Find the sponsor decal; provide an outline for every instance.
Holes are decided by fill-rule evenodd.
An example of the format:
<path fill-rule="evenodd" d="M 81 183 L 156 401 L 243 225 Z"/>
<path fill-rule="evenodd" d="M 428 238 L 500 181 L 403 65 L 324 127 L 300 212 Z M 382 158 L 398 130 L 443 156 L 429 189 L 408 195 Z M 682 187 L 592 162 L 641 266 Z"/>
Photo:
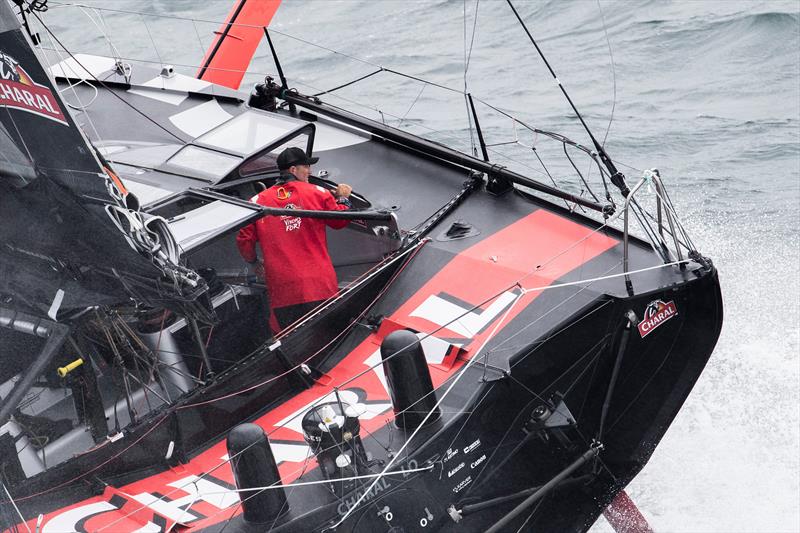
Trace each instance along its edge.
<path fill-rule="evenodd" d="M 459 465 L 452 469 L 448 472 L 448 478 L 451 477 L 461 470 L 465 465 L 465 462 L 462 461 Z"/>
<path fill-rule="evenodd" d="M 460 452 L 458 448 L 452 449 L 454 448 L 448 448 L 443 459 L 443 462 L 447 462 Z"/>
<path fill-rule="evenodd" d="M 22 110 L 67 125 L 66 119 L 51 90 L 46 86 L 36 83 L 17 60 L 0 49 L 0 107 Z"/>
<path fill-rule="evenodd" d="M 295 217 L 287 215 L 283 215 L 279 218 L 285 223 L 285 228 L 287 232 L 292 231 L 299 229 L 302 223 L 302 219 L 299 217 Z M 284 207 L 287 209 L 298 209 L 297 205 L 289 203 Z"/>
<path fill-rule="evenodd" d="M 465 454 L 470 452 L 472 451 L 479 446 L 480 446 L 481 442 L 480 439 L 476 439 L 476 440 L 464 448 L 463 451 Z"/>
<path fill-rule="evenodd" d="M 642 338 L 646 337 L 651 332 L 678 314 L 674 300 L 666 303 L 661 300 L 656 300 L 648 304 L 645 310 L 643 319 L 638 325 L 638 329 Z"/>
<path fill-rule="evenodd" d="M 381 493 L 391 488 L 391 482 L 385 477 L 381 477 L 366 495 L 361 503 L 365 503 L 373 499 Z M 356 503 L 363 494 L 363 489 L 356 492 L 339 503 L 337 510 L 340 516 L 343 516 L 349 512 L 356 504 Z M 391 521 L 390 517 L 387 521 Z"/>
<path fill-rule="evenodd" d="M 485 461 L 487 457 L 485 453 L 477 459 L 470 464 L 470 468 L 473 469 L 481 464 Z"/>
<path fill-rule="evenodd" d="M 452 490 L 454 493 L 458 493 L 471 483 L 472 479 L 471 476 L 467 476 L 467 477 L 457 484 Z"/>

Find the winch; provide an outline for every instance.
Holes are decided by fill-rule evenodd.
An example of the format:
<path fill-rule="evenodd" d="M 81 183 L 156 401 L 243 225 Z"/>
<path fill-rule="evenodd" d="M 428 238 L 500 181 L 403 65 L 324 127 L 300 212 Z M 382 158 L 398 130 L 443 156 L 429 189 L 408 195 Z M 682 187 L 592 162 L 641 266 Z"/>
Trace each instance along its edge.
<path fill-rule="evenodd" d="M 304 438 L 312 450 L 323 473 L 328 480 L 333 481 L 364 475 L 371 463 L 360 436 L 359 408 L 343 402 L 330 402 L 313 407 L 303 416 L 302 425 Z M 335 492 L 346 493 L 356 485 L 354 481 L 338 483 L 332 483 Z"/>

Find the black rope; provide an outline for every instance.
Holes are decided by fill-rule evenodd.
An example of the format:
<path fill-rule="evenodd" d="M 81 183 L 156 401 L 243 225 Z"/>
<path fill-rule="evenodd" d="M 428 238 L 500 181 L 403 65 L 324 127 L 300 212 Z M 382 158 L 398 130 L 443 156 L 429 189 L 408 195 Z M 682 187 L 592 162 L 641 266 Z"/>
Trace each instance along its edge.
<path fill-rule="evenodd" d="M 312 95 L 314 97 L 318 97 L 325 94 L 331 93 L 338 90 L 354 84 L 384 71 L 385 69 L 381 68 L 370 73 L 348 82 L 328 90 L 323 91 Z"/>
<path fill-rule="evenodd" d="M 512 0 L 506 0 L 520 24 L 526 33 L 529 39 L 534 46 L 564 95 L 572 109 L 588 134 L 594 145 L 600 157 L 612 175 L 619 174 L 611 159 L 609 158 L 604 149 L 597 141 L 580 113 L 574 104 L 541 50 L 511 1 Z"/>
<path fill-rule="evenodd" d="M 565 155 L 583 183 L 586 189 L 596 202 L 600 203 L 599 199 L 594 193 L 589 185 L 583 175 L 573 161 L 567 150 L 567 143 L 562 143 L 563 150 Z"/>

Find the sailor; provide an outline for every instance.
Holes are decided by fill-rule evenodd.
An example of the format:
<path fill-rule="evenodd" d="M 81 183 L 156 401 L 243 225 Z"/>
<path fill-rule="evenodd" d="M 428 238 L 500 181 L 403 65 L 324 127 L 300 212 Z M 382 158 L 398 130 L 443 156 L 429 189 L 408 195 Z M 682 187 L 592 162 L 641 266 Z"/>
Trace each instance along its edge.
<path fill-rule="evenodd" d="M 259 242 L 263 259 L 263 271 L 271 306 L 270 325 L 274 333 L 283 329 L 338 292 L 337 278 L 327 249 L 326 226 L 339 230 L 348 224 L 348 220 L 319 219 L 288 216 L 266 216 L 239 231 L 237 238 L 238 249 L 245 261 L 256 265 L 256 271 L 260 273 L 262 266 L 258 261 L 255 245 Z M 339 184 L 334 192 L 308 182 L 312 165 L 318 161 L 318 157 L 309 157 L 301 148 L 291 147 L 282 151 L 276 160 L 281 174 L 280 180 L 272 187 L 253 197 L 251 201 L 263 206 L 276 208 L 332 211 L 349 209 L 352 187 L 346 184 Z"/>

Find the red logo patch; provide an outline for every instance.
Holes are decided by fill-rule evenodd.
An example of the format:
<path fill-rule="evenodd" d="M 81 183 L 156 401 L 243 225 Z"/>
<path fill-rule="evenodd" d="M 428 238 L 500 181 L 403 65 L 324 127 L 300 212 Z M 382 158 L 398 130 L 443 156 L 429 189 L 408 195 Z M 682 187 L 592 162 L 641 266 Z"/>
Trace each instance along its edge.
<path fill-rule="evenodd" d="M 46 86 L 36 83 L 24 69 L 12 56 L 0 51 L 0 107 L 17 109 L 35 114 L 58 122 L 67 126 L 66 119 L 51 90 Z"/>
<path fill-rule="evenodd" d="M 660 300 L 656 300 L 648 304 L 644 314 L 644 318 L 638 325 L 638 329 L 642 338 L 646 337 L 651 332 L 664 323 L 678 314 L 674 301 L 666 303 Z"/>

